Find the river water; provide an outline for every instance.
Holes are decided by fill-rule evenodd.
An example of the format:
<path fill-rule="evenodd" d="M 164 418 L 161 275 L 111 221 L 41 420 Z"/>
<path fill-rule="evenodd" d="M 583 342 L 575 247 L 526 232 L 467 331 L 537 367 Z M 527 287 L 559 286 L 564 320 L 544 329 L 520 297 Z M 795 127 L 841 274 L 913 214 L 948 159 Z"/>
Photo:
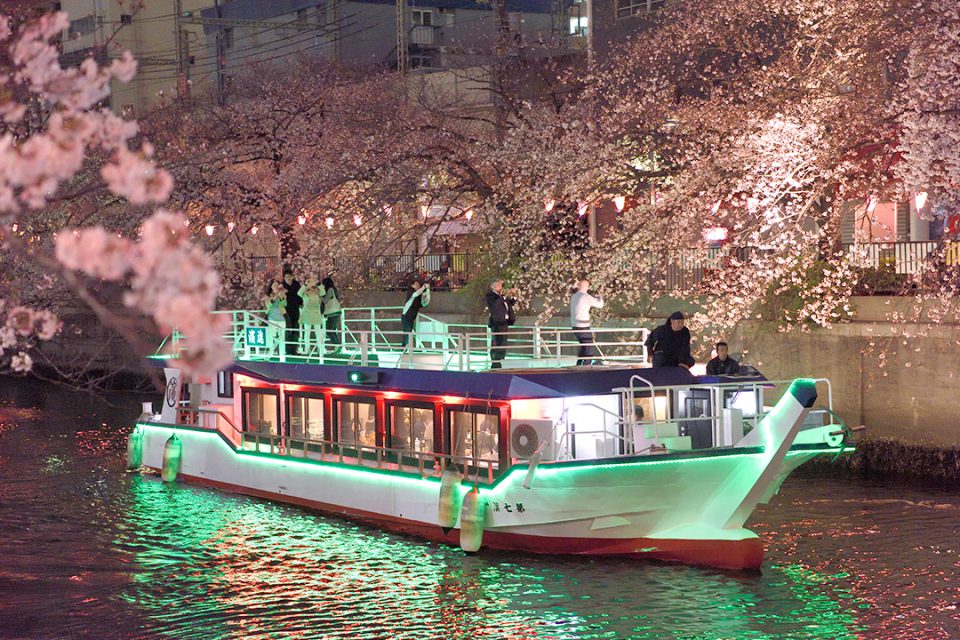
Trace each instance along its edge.
<path fill-rule="evenodd" d="M 0 638 L 163 638 L 216 640 L 221 638 L 600 639 L 960 638 L 960 497 L 955 493 L 851 480 L 791 478 L 774 501 L 756 512 L 748 525 L 762 536 L 769 551 L 762 572 L 742 574 L 624 560 L 481 554 L 474 556 L 287 506 L 187 485 L 170 485 L 123 470 L 126 435 L 139 412 L 139 397 L 112 395 L 113 407 L 89 396 L 33 382 L 0 378 Z"/>

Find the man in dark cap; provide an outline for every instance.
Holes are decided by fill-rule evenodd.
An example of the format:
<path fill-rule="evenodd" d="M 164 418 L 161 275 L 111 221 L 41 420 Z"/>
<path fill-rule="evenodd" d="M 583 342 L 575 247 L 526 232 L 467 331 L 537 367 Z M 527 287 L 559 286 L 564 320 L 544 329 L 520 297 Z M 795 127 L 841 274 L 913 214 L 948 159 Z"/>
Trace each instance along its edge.
<path fill-rule="evenodd" d="M 654 367 L 672 367 L 681 366 L 688 369 L 695 363 L 690 351 L 691 334 L 685 326 L 685 318 L 683 313 L 677 310 L 669 316 L 666 322 L 653 330 L 646 341 L 648 356 L 652 361 Z"/>

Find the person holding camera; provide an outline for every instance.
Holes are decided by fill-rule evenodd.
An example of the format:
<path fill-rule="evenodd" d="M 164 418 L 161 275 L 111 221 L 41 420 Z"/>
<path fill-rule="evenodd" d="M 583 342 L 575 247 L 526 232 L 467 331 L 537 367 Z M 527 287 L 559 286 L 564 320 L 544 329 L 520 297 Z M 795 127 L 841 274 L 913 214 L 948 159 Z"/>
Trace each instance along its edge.
<path fill-rule="evenodd" d="M 428 306 L 430 301 L 430 287 L 429 283 L 425 283 L 421 286 L 419 280 L 415 280 L 407 290 L 407 298 L 401 314 L 401 319 L 403 335 L 401 346 L 406 347 L 408 343 L 410 336 L 415 330 L 417 318 L 419 313 L 422 308 Z"/>
<path fill-rule="evenodd" d="M 516 318 L 513 307 L 516 303 L 516 289 L 511 289 L 504 292 L 503 280 L 498 278 L 491 281 L 490 288 L 486 295 L 486 305 L 489 313 L 488 326 L 491 331 L 491 344 L 490 351 L 491 369 L 498 369 L 502 367 L 502 362 L 505 358 L 509 326 L 515 323 Z"/>

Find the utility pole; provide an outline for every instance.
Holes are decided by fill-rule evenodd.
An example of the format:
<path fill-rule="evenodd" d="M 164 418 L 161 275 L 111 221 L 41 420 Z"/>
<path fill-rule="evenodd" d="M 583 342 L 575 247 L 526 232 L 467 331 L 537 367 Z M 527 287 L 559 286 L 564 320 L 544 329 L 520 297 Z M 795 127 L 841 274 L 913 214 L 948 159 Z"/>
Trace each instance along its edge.
<path fill-rule="evenodd" d="M 407 5 L 406 0 L 397 0 L 397 17 L 397 70 L 402 75 L 406 75 L 409 65 L 409 56 L 408 33 L 406 26 L 406 21 Z"/>
<path fill-rule="evenodd" d="M 332 13 L 331 20 L 334 29 L 333 48 L 333 59 L 338 62 L 341 60 L 341 45 L 339 32 L 340 28 L 340 7 L 339 0 L 331 0 L 330 4 Z"/>
<path fill-rule="evenodd" d="M 502 143 L 505 125 L 505 113 L 503 77 L 509 37 L 509 24 L 506 9 L 506 0 L 493 0 L 492 5 L 494 12 L 495 39 L 494 44 L 494 57 L 491 72 L 492 98 L 494 113 L 494 121 L 495 133 L 498 144 Z"/>
<path fill-rule="evenodd" d="M 186 36 L 186 32 L 183 28 L 181 20 L 182 14 L 182 0 L 175 0 L 174 24 L 175 30 L 177 77 L 177 93 L 178 99 L 183 100 L 187 98 L 189 94 L 189 42 Z"/>
<path fill-rule="evenodd" d="M 216 31 L 215 45 L 216 43 L 216 70 L 217 96 L 218 104 L 222 106 L 225 102 L 225 82 L 224 73 L 225 59 L 224 26 Z M 221 10 L 219 0 L 214 0 L 218 20 L 222 18 Z"/>

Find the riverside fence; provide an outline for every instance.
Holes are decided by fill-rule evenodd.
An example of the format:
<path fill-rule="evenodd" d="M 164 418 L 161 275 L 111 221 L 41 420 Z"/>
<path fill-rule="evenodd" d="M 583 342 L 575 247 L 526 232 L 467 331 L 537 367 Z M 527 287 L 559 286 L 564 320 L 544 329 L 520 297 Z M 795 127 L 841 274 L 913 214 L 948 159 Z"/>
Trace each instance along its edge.
<path fill-rule="evenodd" d="M 882 243 L 845 243 L 840 246 L 862 274 L 858 293 L 865 294 L 909 293 L 936 287 L 946 279 L 956 278 L 960 269 L 960 241 L 905 241 Z M 349 276 L 357 286 L 390 290 L 406 288 L 413 280 L 429 281 L 435 290 L 457 290 L 479 276 L 485 256 L 477 253 L 429 253 L 425 254 L 387 254 L 372 256 L 350 255 L 337 257 L 334 264 L 338 271 Z M 666 291 L 692 291 L 702 285 L 729 261 L 748 262 L 764 250 L 754 247 L 726 247 L 674 251 L 665 259 L 652 260 L 648 278 L 650 288 Z M 279 258 L 259 256 L 252 259 L 256 271 L 279 271 Z"/>

